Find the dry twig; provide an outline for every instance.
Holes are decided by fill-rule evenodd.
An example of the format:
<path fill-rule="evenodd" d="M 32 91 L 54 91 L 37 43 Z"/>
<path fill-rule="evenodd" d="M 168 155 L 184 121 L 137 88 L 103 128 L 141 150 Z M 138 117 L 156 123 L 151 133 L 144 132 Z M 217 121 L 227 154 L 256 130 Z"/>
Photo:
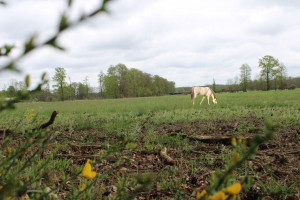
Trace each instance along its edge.
<path fill-rule="evenodd" d="M 164 146 L 160 152 L 160 156 L 169 164 L 172 165 L 176 164 L 176 161 L 171 158 L 171 157 L 167 155 L 167 148 L 165 147 Z"/>

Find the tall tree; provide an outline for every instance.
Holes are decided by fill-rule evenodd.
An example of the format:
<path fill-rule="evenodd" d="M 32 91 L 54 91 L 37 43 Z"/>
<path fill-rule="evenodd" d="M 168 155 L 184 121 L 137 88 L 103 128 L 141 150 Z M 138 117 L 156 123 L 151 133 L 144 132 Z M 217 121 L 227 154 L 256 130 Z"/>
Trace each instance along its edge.
<path fill-rule="evenodd" d="M 85 89 L 86 97 L 87 98 L 91 97 L 90 96 L 90 91 L 88 81 L 88 76 L 86 76 L 84 80 Z"/>
<path fill-rule="evenodd" d="M 250 81 L 251 81 L 251 70 L 250 66 L 246 63 L 244 64 L 242 64 L 240 68 L 240 83 L 242 90 L 246 92 Z"/>
<path fill-rule="evenodd" d="M 16 90 L 14 86 L 10 85 L 7 90 L 7 95 L 10 97 L 14 97 L 16 94 Z"/>
<path fill-rule="evenodd" d="M 280 89 L 284 89 L 286 85 L 286 82 L 287 70 L 284 64 L 282 63 L 281 62 L 277 68 L 273 70 L 273 74 L 272 75 L 275 81 L 275 89 L 279 88 Z"/>
<path fill-rule="evenodd" d="M 216 86 L 215 79 L 213 79 L 212 90 L 215 91 L 216 91 Z"/>
<path fill-rule="evenodd" d="M 105 88 L 104 86 L 105 90 L 104 90 L 105 92 L 105 96 L 109 98 L 116 98 L 120 97 L 118 95 L 118 87 L 117 78 L 114 76 L 110 76 L 108 75 L 104 77 L 104 82 Z"/>
<path fill-rule="evenodd" d="M 108 70 L 108 76 L 113 77 L 115 77 L 111 80 L 115 79 L 117 82 L 117 86 L 114 97 L 115 96 L 118 98 L 127 96 L 126 93 L 126 74 L 128 70 L 126 66 L 123 64 L 119 64 L 115 66 L 110 66 L 110 68 Z"/>
<path fill-rule="evenodd" d="M 239 89 L 239 79 L 237 75 L 235 75 L 234 78 L 234 91 L 238 91 Z"/>
<path fill-rule="evenodd" d="M 103 96 L 104 84 L 104 79 L 105 75 L 102 70 L 98 75 L 99 90 L 99 96 L 102 97 Z"/>
<path fill-rule="evenodd" d="M 52 79 L 58 84 L 53 85 L 53 87 L 57 88 L 58 94 L 59 95 L 61 100 L 64 101 L 64 88 L 67 84 L 65 80 L 66 78 L 66 70 L 64 68 L 59 67 L 55 68 L 55 74 Z"/>
<path fill-rule="evenodd" d="M 227 86 L 228 91 L 233 92 L 233 79 L 228 79 L 226 84 Z"/>
<path fill-rule="evenodd" d="M 70 76 L 68 77 L 69 81 L 68 90 L 69 98 L 70 100 L 74 100 L 76 96 L 76 87 L 74 87 L 74 85 L 71 80 Z"/>
<path fill-rule="evenodd" d="M 272 78 L 273 73 L 274 75 L 273 69 L 279 66 L 279 61 L 273 57 L 269 55 L 267 55 L 262 58 L 262 59 L 259 59 L 259 66 L 262 70 L 261 71 L 261 76 L 266 82 L 266 90 L 269 90 L 270 88 L 270 81 Z"/>

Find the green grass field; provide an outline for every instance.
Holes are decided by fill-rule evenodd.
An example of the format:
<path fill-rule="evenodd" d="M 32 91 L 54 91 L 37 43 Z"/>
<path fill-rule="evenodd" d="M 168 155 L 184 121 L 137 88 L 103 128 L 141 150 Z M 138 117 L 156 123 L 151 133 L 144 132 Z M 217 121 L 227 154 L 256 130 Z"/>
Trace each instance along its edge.
<path fill-rule="evenodd" d="M 265 120 L 270 120 L 276 125 L 275 137 L 266 148 L 261 149 L 263 155 L 259 155 L 252 161 L 247 162 L 248 170 L 253 170 L 250 174 L 258 179 L 251 190 L 241 193 L 241 199 L 246 199 L 251 195 L 256 195 L 261 199 L 267 195 L 283 199 L 288 196 L 299 195 L 299 185 L 296 181 L 297 167 L 300 163 L 296 158 L 298 154 L 290 153 L 299 148 L 300 130 L 300 90 L 287 90 L 283 91 L 262 91 L 242 93 L 217 93 L 218 104 L 214 105 L 211 100 L 209 106 L 206 99 L 200 106 L 199 104 L 202 97 L 198 97 L 193 107 L 190 95 L 180 95 L 156 97 L 116 99 L 52 102 L 18 103 L 15 110 L 6 110 L 0 114 L 0 129 L 9 129 L 16 133 L 26 134 L 26 130 L 32 130 L 47 121 L 54 110 L 59 111 L 54 123 L 47 131 L 58 136 L 48 145 L 46 152 L 55 152 L 55 156 L 50 160 L 48 171 L 55 171 L 55 176 L 44 176 L 42 182 L 49 187 L 57 186 L 66 170 L 70 176 L 80 169 L 87 158 L 94 160 L 95 172 L 102 174 L 93 187 L 93 196 L 103 197 L 111 195 L 116 199 L 127 194 L 134 194 L 141 199 L 195 199 L 192 192 L 197 188 L 203 188 L 208 182 L 210 173 L 215 170 L 224 168 L 231 150 L 230 146 L 218 143 L 206 143 L 188 139 L 183 135 L 244 136 L 251 136 L 264 133 L 264 126 Z M 151 174 L 152 184 L 143 191 L 135 193 L 130 190 L 137 174 Z M 161 160 L 158 151 L 166 146 L 170 155 L 177 163 L 174 167 L 167 165 Z M 80 183 L 75 181 L 70 185 L 55 191 L 62 200 L 73 186 L 79 187 Z M 288 164 L 276 161 L 276 153 L 289 160 Z M 245 168 L 240 168 L 236 175 L 236 180 L 245 175 Z M 12 146 L 16 145 L 19 138 L 14 137 L 11 142 Z M 101 158 L 102 152 L 110 152 L 106 158 Z M 113 186 L 117 187 L 118 191 L 114 193 L 109 190 Z M 96 147 L 77 147 L 81 145 L 99 145 Z M 286 189 L 293 183 L 297 185 L 292 190 Z M 258 162 L 262 166 L 258 168 L 253 162 Z"/>
<path fill-rule="evenodd" d="M 191 102 L 190 95 L 183 95 L 154 97 L 134 98 L 118 99 L 96 100 L 68 101 L 62 102 L 55 102 L 21 103 L 17 104 L 17 109 L 2 112 L 0 118 L 2 122 L 14 120 L 17 117 L 21 118 L 27 109 L 34 109 L 34 112 L 42 116 L 48 117 L 54 109 L 60 111 L 59 118 L 64 121 L 56 123 L 64 124 L 68 120 L 86 115 L 101 119 L 110 118 L 114 116 L 140 116 L 152 112 L 156 113 L 158 118 L 162 117 L 164 121 L 171 121 L 175 118 L 176 121 L 192 121 L 196 119 L 228 119 L 251 115 L 258 117 L 268 117 L 272 114 L 275 121 L 279 120 L 295 122 L 299 122 L 300 94 L 300 90 L 287 90 L 285 91 L 278 91 L 238 93 L 221 93 L 217 95 L 218 100 L 218 104 L 214 105 L 210 99 L 210 105 L 207 105 L 207 100 L 203 101 L 202 105 L 199 105 L 201 98 L 198 95 L 194 107 Z M 185 116 L 196 111 L 199 115 L 196 118 L 192 116 Z"/>

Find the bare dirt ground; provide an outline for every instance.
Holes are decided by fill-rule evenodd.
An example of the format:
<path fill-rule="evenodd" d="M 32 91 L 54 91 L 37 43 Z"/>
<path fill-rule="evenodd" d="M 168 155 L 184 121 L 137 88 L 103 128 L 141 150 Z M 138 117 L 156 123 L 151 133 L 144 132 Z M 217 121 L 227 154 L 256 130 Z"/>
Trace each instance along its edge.
<path fill-rule="evenodd" d="M 266 185 L 270 185 L 273 179 L 282 186 L 288 186 L 296 182 L 296 188 L 293 194 L 287 199 L 299 199 L 300 195 L 300 187 L 299 183 L 300 175 L 300 145 L 299 141 L 300 127 L 295 125 L 282 128 L 277 128 L 275 137 L 265 145 L 261 145 L 254 159 L 247 161 L 249 166 L 254 170 L 257 177 Z M 185 183 L 178 186 L 184 193 L 182 197 L 183 199 L 195 198 L 195 191 L 200 188 L 207 186 L 211 173 L 217 168 L 221 168 L 225 165 L 222 160 L 217 157 L 221 151 L 232 149 L 231 145 L 219 143 L 209 143 L 200 145 L 191 140 L 189 143 L 194 146 L 191 151 L 187 154 L 178 151 L 176 147 L 168 149 L 168 155 L 174 159 L 178 167 L 175 173 L 176 183 Z M 146 150 L 121 150 L 119 154 L 112 155 L 99 164 L 95 164 L 93 167 L 97 173 L 103 173 L 108 170 L 115 171 L 111 177 L 102 179 L 100 184 L 105 186 L 101 196 L 113 196 L 116 191 L 115 183 L 117 182 L 117 177 L 121 175 L 130 176 L 129 181 L 139 173 L 147 172 L 157 174 L 167 168 L 168 164 L 160 157 L 159 153 L 160 149 Z M 216 120 L 197 121 L 190 123 L 173 123 L 165 124 L 155 127 L 154 135 L 161 135 L 184 134 L 191 135 L 213 135 L 217 136 L 232 135 L 250 136 L 263 132 L 264 124 L 262 119 L 252 118 L 243 118 L 228 121 Z M 75 131 L 71 138 L 67 133 L 59 135 L 60 141 L 65 138 L 74 144 L 59 152 L 59 156 L 65 158 L 71 158 L 71 163 L 79 165 L 83 165 L 87 158 L 94 159 L 98 159 L 90 155 L 97 155 L 102 146 L 108 139 L 111 143 L 119 141 L 113 135 L 106 138 L 96 136 L 98 132 L 102 132 L 106 130 L 84 130 L 90 132 L 90 137 L 92 137 L 95 145 L 80 146 L 76 138 L 82 138 L 83 131 Z M 175 191 L 162 188 L 161 184 L 156 177 L 152 186 L 148 190 L 137 193 L 137 199 L 175 199 Z M 241 199 L 256 199 L 266 197 L 266 199 L 283 199 L 282 194 L 275 195 L 266 190 L 256 180 L 254 186 L 247 192 L 241 193 Z M 203 162 L 199 163 L 199 170 L 193 172 L 190 160 L 198 159 L 202 157 Z M 144 145 L 142 140 L 143 134 L 137 143 L 140 148 Z M 143 127 L 142 133 L 146 135 L 148 124 Z M 64 199 L 65 193 L 59 193 L 60 198 Z M 209 159 L 204 159 L 208 154 L 212 157 Z M 116 163 L 117 158 L 122 158 L 120 162 Z M 132 192 L 133 188 L 128 188 L 129 192 Z M 251 171 L 249 174 L 254 175 Z"/>

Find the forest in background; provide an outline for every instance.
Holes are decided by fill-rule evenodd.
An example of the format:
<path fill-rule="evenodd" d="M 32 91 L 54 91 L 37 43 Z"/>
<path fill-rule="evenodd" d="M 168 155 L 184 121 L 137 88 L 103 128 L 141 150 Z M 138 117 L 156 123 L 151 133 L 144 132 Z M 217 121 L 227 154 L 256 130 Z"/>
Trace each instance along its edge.
<path fill-rule="evenodd" d="M 287 77 L 285 80 L 285 86 L 282 88 L 275 88 L 275 81 L 272 80 L 270 83 L 271 83 L 271 90 L 284 89 L 293 89 L 300 88 L 300 77 Z M 228 84 L 214 84 L 215 92 L 234 92 L 243 91 L 240 83 L 238 82 L 234 82 L 236 83 Z M 264 91 L 266 90 L 265 81 L 262 79 L 256 79 L 249 82 L 249 87 L 246 91 Z M 176 87 L 175 89 L 175 93 L 178 94 L 187 94 L 191 92 L 191 87 Z M 213 84 L 207 84 L 209 85 L 205 85 L 203 86 L 213 87 Z"/>
<path fill-rule="evenodd" d="M 55 68 L 55 76 L 46 79 L 53 81 L 52 90 L 49 82 L 42 87 L 41 92 L 31 94 L 31 100 L 36 101 L 56 101 L 107 98 L 145 97 L 150 96 L 158 96 L 172 94 L 189 94 L 192 86 L 186 87 L 175 87 L 175 83 L 157 75 L 153 75 L 146 73 L 134 68 L 129 68 L 123 64 L 118 64 L 114 66 L 112 64 L 108 69 L 106 74 L 101 71 L 98 75 L 98 87 L 91 87 L 87 76 L 83 82 L 72 82 L 65 69 L 61 67 Z M 228 79 L 226 84 L 217 84 L 213 78 L 212 84 L 200 86 L 209 86 L 216 92 L 229 92 L 267 90 L 279 90 L 300 88 L 300 77 L 288 77 L 285 65 L 272 56 L 267 55 L 259 60 L 259 66 L 261 70 L 260 74 L 253 79 L 251 77 L 251 67 L 246 63 L 242 64 L 240 68 L 240 77 L 236 76 L 232 79 Z M 26 89 L 26 83 L 21 81 L 11 81 L 7 89 L 0 92 L 1 98 L 12 98 Z"/>
<path fill-rule="evenodd" d="M 98 87 L 91 87 L 86 76 L 83 82 L 72 82 L 65 69 L 61 67 L 55 68 L 55 75 L 51 79 L 54 83 L 51 90 L 50 83 L 45 84 L 40 92 L 31 94 L 32 99 L 36 101 L 48 101 L 85 99 L 106 98 L 142 97 L 151 96 L 160 96 L 175 92 L 175 83 L 157 75 L 153 75 L 146 73 L 134 68 L 129 69 L 123 64 L 119 64 L 115 66 L 111 65 L 107 71 L 107 75 L 101 71 L 98 75 Z M 1 90 L 1 96 L 11 98 L 16 96 L 18 92 L 20 92 L 26 88 L 25 82 L 19 81 L 12 81 L 7 90 Z"/>

